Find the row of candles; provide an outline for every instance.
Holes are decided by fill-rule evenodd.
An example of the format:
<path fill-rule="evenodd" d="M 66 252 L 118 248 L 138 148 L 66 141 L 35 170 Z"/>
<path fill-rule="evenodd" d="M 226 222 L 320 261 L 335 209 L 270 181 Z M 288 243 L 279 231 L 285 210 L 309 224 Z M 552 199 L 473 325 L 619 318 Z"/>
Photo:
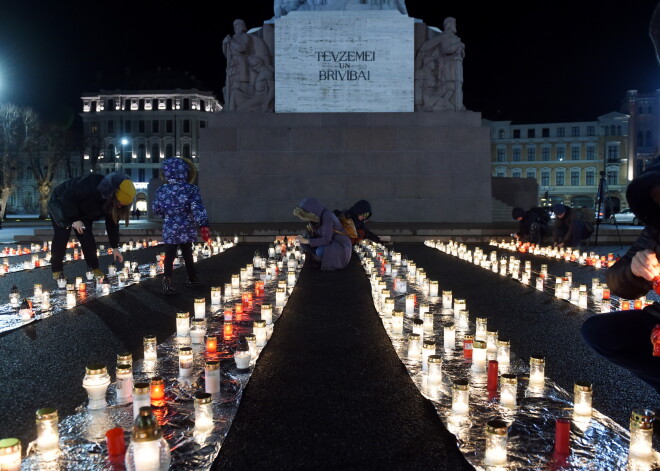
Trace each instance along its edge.
<path fill-rule="evenodd" d="M 428 280 L 423 269 L 417 268 L 414 262 L 405 260 L 396 252 L 389 253 L 383 246 L 368 245 L 358 249 L 367 273 L 371 276 L 375 303 L 384 319 L 384 323 L 394 337 L 404 336 L 403 319 L 410 319 L 411 328 L 407 336 L 407 349 L 403 354 L 406 361 L 412 361 L 415 369 L 421 362 L 421 371 L 425 378 L 427 387 L 439 388 L 443 380 L 443 356 L 436 353 L 434 322 L 435 314 L 429 311 L 431 306 L 437 306 L 443 315 L 453 316 L 454 322 L 443 326 L 443 345 L 445 354 L 452 353 L 456 347 L 456 330 L 463 334 L 463 358 L 469 362 L 471 373 L 487 375 L 486 389 L 491 397 L 499 391 L 499 403 L 507 409 L 516 409 L 518 392 L 518 375 L 509 373 L 497 374 L 509 370 L 511 352 L 509 340 L 498 339 L 498 332 L 488 330 L 486 318 L 476 318 L 474 334 L 469 333 L 470 325 L 465 299 L 453 299 L 451 291 L 443 290 L 440 298 L 436 281 Z M 653 454 L 651 442 L 654 413 L 647 410 L 634 410 L 631 417 L 629 453 L 632 459 L 646 459 Z M 497 418 L 485 423 L 486 447 L 483 457 L 484 465 L 507 465 L 507 432 L 510 422 Z M 591 383 L 575 382 L 573 413 L 576 420 L 584 418 L 588 421 L 592 414 L 592 387 Z M 451 413 L 459 417 L 469 413 L 470 382 L 463 378 L 457 378 L 452 383 Z M 542 392 L 545 384 L 545 357 L 532 356 L 529 363 L 529 389 Z M 555 439 L 555 451 L 562 456 L 570 453 L 570 420 L 561 416 L 556 422 Z M 404 308 L 396 311 L 393 297 L 406 293 Z M 408 285 L 420 286 L 420 297 L 430 302 L 415 299 L 418 295 L 407 290 Z M 418 312 L 413 309 L 417 304 Z"/>
<path fill-rule="evenodd" d="M 271 334 L 274 321 L 285 305 L 288 295 L 295 285 L 304 257 L 296 246 L 285 257 L 266 259 L 255 253 L 253 262 L 231 277 L 231 282 L 224 284 L 224 294 L 221 286 L 211 288 L 209 305 L 204 298 L 194 298 L 192 316 L 187 311 L 176 314 L 176 334 L 161 345 L 160 349 L 165 351 L 170 344 L 178 354 L 178 384 L 189 384 L 193 374 L 196 356 L 204 361 L 204 390 L 193 393 L 195 425 L 194 431 L 203 440 L 207 439 L 214 426 L 213 402 L 221 393 L 220 335 L 208 331 L 208 326 L 217 321 L 222 321 L 222 338 L 228 348 L 236 338 L 235 325 L 240 332 L 247 323 L 253 328 L 243 336 L 245 342 L 235 347 L 233 356 L 238 370 L 249 374 L 249 366 L 255 361 Z M 145 336 L 144 341 L 144 360 L 134 365 L 130 353 L 118 353 L 114 390 L 116 404 L 132 404 L 134 424 L 131 443 L 126 451 L 122 428 L 110 430 L 105 434 L 110 458 L 125 453 L 125 466 L 130 470 L 168 469 L 171 459 L 170 448 L 151 409 L 167 406 L 166 379 L 162 374 L 155 374 L 158 362 L 166 362 L 168 358 L 159 359 L 156 336 Z M 58 432 L 58 415 L 55 409 L 46 408 L 37 410 L 37 438 L 31 447 L 37 450 L 34 456 L 39 463 L 51 462 L 60 456 L 60 438 Z M 111 381 L 106 365 L 88 365 L 82 384 L 88 395 L 87 410 L 103 409 L 107 407 L 106 397 Z M 0 469 L 12 471 L 20 469 L 20 443 L 15 439 L 0 440 Z M 147 380 L 134 381 L 134 369 L 147 376 Z M 275 295 L 272 303 L 267 290 Z"/>
<path fill-rule="evenodd" d="M 576 263 L 580 265 L 590 266 L 598 269 L 611 267 L 617 260 L 613 253 L 606 255 L 600 255 L 593 251 L 589 252 L 582 252 L 578 249 L 561 247 L 543 246 L 513 239 L 509 241 L 502 240 L 499 242 L 493 239 L 489 241 L 489 245 L 510 251 L 520 252 L 553 259 Z"/>

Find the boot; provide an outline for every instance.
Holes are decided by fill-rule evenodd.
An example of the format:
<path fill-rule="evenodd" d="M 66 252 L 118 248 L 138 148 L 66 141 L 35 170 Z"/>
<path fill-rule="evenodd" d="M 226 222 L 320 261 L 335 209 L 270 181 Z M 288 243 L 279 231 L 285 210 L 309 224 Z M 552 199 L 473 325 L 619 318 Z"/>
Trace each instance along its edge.
<path fill-rule="evenodd" d="M 174 294 L 176 291 L 172 283 L 171 277 L 163 277 L 162 287 L 163 293 L 163 294 L 168 295 Z"/>

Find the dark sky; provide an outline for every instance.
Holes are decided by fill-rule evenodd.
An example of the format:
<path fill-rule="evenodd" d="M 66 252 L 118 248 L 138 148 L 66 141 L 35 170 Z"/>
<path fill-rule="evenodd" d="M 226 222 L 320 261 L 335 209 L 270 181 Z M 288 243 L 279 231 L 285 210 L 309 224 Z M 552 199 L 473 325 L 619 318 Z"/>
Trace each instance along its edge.
<path fill-rule="evenodd" d="M 464 100 L 468 109 L 482 112 L 484 118 L 510 120 L 521 123 L 591 120 L 602 114 L 618 110 L 627 89 L 650 91 L 660 88 L 660 71 L 648 33 L 650 17 L 657 0 L 633 0 L 475 1 L 406 0 L 409 14 L 434 26 L 441 26 L 445 16 L 457 18 L 458 34 L 466 45 L 464 68 Z M 0 100 L 32 106 L 47 117 L 75 116 L 81 109 L 80 94 L 85 91 L 92 91 L 98 74 L 105 76 L 129 67 L 134 70 L 168 67 L 190 72 L 204 84 L 220 98 L 225 64 L 221 49 L 222 39 L 231 32 L 233 19 L 241 17 L 251 29 L 272 17 L 272 0 L 158 2 L 143 0 L 52 2 L 28 0 L 0 0 Z"/>

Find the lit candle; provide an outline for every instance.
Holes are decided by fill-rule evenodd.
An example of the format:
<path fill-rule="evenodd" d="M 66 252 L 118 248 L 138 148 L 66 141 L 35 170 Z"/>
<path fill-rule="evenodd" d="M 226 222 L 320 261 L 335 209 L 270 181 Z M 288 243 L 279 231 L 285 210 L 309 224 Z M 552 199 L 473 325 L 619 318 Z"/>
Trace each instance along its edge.
<path fill-rule="evenodd" d="M 452 291 L 446 291 L 446 290 L 442 292 L 442 305 L 443 309 L 452 309 L 453 303 Z"/>
<path fill-rule="evenodd" d="M 247 282 L 249 278 L 247 269 L 245 268 L 241 268 L 239 273 L 239 279 L 241 283 L 245 283 Z"/>
<path fill-rule="evenodd" d="M 143 338 L 144 354 L 144 361 L 153 361 L 157 360 L 157 337 L 152 335 L 148 335 Z"/>
<path fill-rule="evenodd" d="M 469 384 L 467 380 L 463 379 L 454 380 L 452 387 L 452 411 L 456 414 L 467 414 L 469 410 Z"/>
<path fill-rule="evenodd" d="M 157 276 L 157 265 L 155 264 L 150 264 L 149 273 L 150 277 L 154 277 Z"/>
<path fill-rule="evenodd" d="M 117 277 L 117 284 L 118 288 L 121 288 L 125 287 L 126 280 L 126 276 L 122 273 L 120 273 Z"/>
<path fill-rule="evenodd" d="M 534 356 L 530 358 L 530 367 L 529 382 L 530 386 L 544 386 L 545 377 L 544 373 L 545 369 L 545 360 L 543 356 Z"/>
<path fill-rule="evenodd" d="M 629 452 L 630 456 L 639 457 L 649 457 L 653 452 L 652 444 L 653 426 L 655 415 L 653 411 L 645 409 L 636 409 L 632 411 L 630 422 L 630 445 Z"/>
<path fill-rule="evenodd" d="M 65 289 L 67 284 L 68 284 L 66 279 L 62 273 L 59 278 L 58 277 L 57 284 L 59 289 Z"/>
<path fill-rule="evenodd" d="M 463 299 L 455 299 L 454 302 L 454 315 L 455 319 L 459 320 L 460 313 L 462 310 L 466 310 L 466 301 Z"/>
<path fill-rule="evenodd" d="M 139 271 L 134 271 L 132 275 L 132 278 L 135 283 L 137 283 L 140 281 L 141 277 L 141 275 Z"/>
<path fill-rule="evenodd" d="M 474 336 L 475 340 L 481 340 L 485 341 L 487 338 L 487 319 L 485 318 L 477 317 L 475 320 L 475 334 Z"/>
<path fill-rule="evenodd" d="M 109 264 L 108 267 L 108 276 L 112 277 L 116 276 L 116 266 L 113 264 Z"/>
<path fill-rule="evenodd" d="M 110 382 L 110 378 L 104 365 L 98 364 L 94 364 L 86 367 L 86 373 L 83 379 L 83 386 L 86 390 L 88 395 L 88 409 L 97 409 L 104 408 L 106 405 L 105 395 Z"/>
<path fill-rule="evenodd" d="M 132 366 L 133 363 L 132 358 L 132 354 L 128 352 L 122 352 L 117 354 L 117 364 L 119 365 L 123 364 L 127 364 Z"/>
<path fill-rule="evenodd" d="M 159 376 L 154 376 L 150 382 L 150 391 L 151 405 L 155 407 L 161 407 L 165 405 L 165 381 L 163 377 Z"/>
<path fill-rule="evenodd" d="M 380 292 L 380 296 L 379 296 L 378 300 L 381 305 L 384 305 L 386 300 L 390 298 L 390 290 L 386 289 L 382 289 Z"/>
<path fill-rule="evenodd" d="M 240 289 L 240 275 L 236 274 L 233 274 L 231 280 L 232 292 L 235 288 L 236 290 Z"/>
<path fill-rule="evenodd" d="M 403 334 L 404 314 L 403 310 L 393 310 L 392 315 L 391 323 L 392 333 L 399 335 Z"/>
<path fill-rule="evenodd" d="M 21 444 L 19 440 L 15 438 L 6 438 L 0 440 L 0 469 L 8 471 L 21 471 Z"/>
<path fill-rule="evenodd" d="M 212 394 L 199 391 L 194 394 L 195 425 L 195 429 L 201 432 L 207 432 L 213 428 Z"/>
<path fill-rule="evenodd" d="M 244 337 L 248 347 L 248 349 L 251 355 L 251 358 L 256 358 L 257 356 L 257 351 L 256 336 L 253 334 L 248 334 Z"/>
<path fill-rule="evenodd" d="M 396 281 L 395 288 L 398 293 L 406 293 L 407 291 L 407 283 L 406 278 L 402 277 L 404 276 L 400 276 L 396 278 Z"/>
<path fill-rule="evenodd" d="M 206 333 L 206 321 L 203 319 L 194 319 L 190 330 L 190 334 L 192 343 L 200 345 L 204 343 L 204 337 Z"/>
<path fill-rule="evenodd" d="M 136 382 L 133 387 L 133 417 L 134 419 L 138 416 L 140 407 L 147 407 L 151 405 L 150 384 L 147 382 Z"/>
<path fill-rule="evenodd" d="M 424 335 L 424 324 L 422 320 L 418 318 L 416 318 L 412 320 L 412 331 L 413 333 L 417 333 L 420 337 L 420 339 L 423 339 Z"/>
<path fill-rule="evenodd" d="M 233 284 L 231 283 L 226 283 L 224 286 L 224 300 L 226 301 L 232 298 L 233 294 Z"/>
<path fill-rule="evenodd" d="M 484 373 L 486 370 L 486 363 L 487 355 L 486 342 L 479 340 L 474 340 L 472 347 L 472 365 L 471 369 L 476 373 Z"/>
<path fill-rule="evenodd" d="M 498 419 L 493 419 L 488 421 L 485 429 L 486 441 L 486 448 L 484 461 L 486 465 L 495 466 L 507 464 L 507 454 L 506 450 L 508 437 L 508 425 L 504 420 Z"/>
<path fill-rule="evenodd" d="M 41 310 L 43 311 L 47 311 L 51 309 L 50 293 L 46 291 L 45 290 L 42 294 L 41 301 Z"/>
<path fill-rule="evenodd" d="M 76 306 L 76 294 L 75 290 L 71 289 L 67 289 L 66 296 L 66 302 L 67 308 L 72 308 Z"/>
<path fill-rule="evenodd" d="M 165 470 L 169 469 L 171 461 L 171 452 L 168 444 L 162 436 L 162 432 L 154 415 L 149 407 L 142 407 L 139 412 L 134 424 L 130 443 L 126 453 L 125 466 L 128 471 L 150 471 Z"/>
<path fill-rule="evenodd" d="M 212 287 L 211 290 L 211 305 L 220 305 L 221 303 L 222 298 L 221 291 L 221 287 Z"/>
<path fill-rule="evenodd" d="M 217 351 L 217 336 L 215 335 L 208 335 L 205 337 L 206 351 L 208 353 L 216 353 Z"/>
<path fill-rule="evenodd" d="M 118 364 L 116 368 L 116 381 L 115 385 L 116 395 L 116 399 L 118 403 L 130 403 L 133 393 L 133 376 L 132 365 L 127 363 L 122 364 Z"/>
<path fill-rule="evenodd" d="M 466 330 L 469 329 L 469 311 L 467 310 L 461 310 L 458 317 L 458 328 L 462 330 Z"/>
<path fill-rule="evenodd" d="M 190 332 L 190 321 L 188 312 L 177 312 L 176 317 L 176 323 L 177 337 L 187 337 Z"/>
<path fill-rule="evenodd" d="M 406 296 L 405 303 L 405 313 L 406 315 L 410 315 L 414 314 L 415 302 L 415 296 L 414 294 L 410 294 Z"/>
<path fill-rule="evenodd" d="M 48 461 L 55 459 L 58 455 L 60 450 L 59 443 L 58 420 L 58 413 L 56 409 L 50 408 L 41 408 L 36 411 L 37 443 L 37 451 L 41 460 Z M 6 469 L 0 465 L 0 469 Z"/>
<path fill-rule="evenodd" d="M 286 298 L 286 290 L 283 288 L 277 288 L 276 291 L 276 306 L 283 306 L 284 303 Z"/>
<path fill-rule="evenodd" d="M 500 377 L 500 401 L 501 405 L 508 407 L 515 407 L 517 402 L 517 388 L 518 382 L 516 374 L 502 374 Z"/>
<path fill-rule="evenodd" d="M 427 357 L 428 381 L 431 384 L 439 384 L 442 380 L 442 362 L 443 364 L 442 356 L 433 354 L 432 354 Z"/>
<path fill-rule="evenodd" d="M 294 270 L 289 270 L 287 273 L 287 287 L 291 287 L 295 286 L 296 282 L 296 271 Z"/>
<path fill-rule="evenodd" d="M 179 350 L 179 375 L 184 378 L 190 376 L 192 372 L 193 364 L 193 351 L 192 347 L 180 347 Z"/>
<path fill-rule="evenodd" d="M 434 340 L 424 340 L 422 347 L 422 371 L 428 371 L 428 358 L 433 355 L 435 355 L 436 349 L 436 344 Z"/>
<path fill-rule="evenodd" d="M 490 352 L 497 352 L 498 332 L 496 331 L 487 331 L 486 334 L 487 351 Z"/>
<path fill-rule="evenodd" d="M 574 385 L 574 414 L 581 416 L 592 416 L 592 398 L 593 392 L 591 383 L 583 382 L 576 382 Z"/>
<path fill-rule="evenodd" d="M 75 280 L 75 289 L 78 290 L 83 281 L 82 278 L 83 277 L 76 277 Z M 92 275 L 90 279 L 89 274 L 87 277 L 88 280 L 92 280 L 93 278 L 94 277 L 92 272 L 90 271 L 86 273 L 90 274 L 91 273 Z"/>
<path fill-rule="evenodd" d="M 543 291 L 544 289 L 544 278 L 540 276 L 537 279 L 536 277 L 535 285 L 536 289 L 540 291 Z"/>
<path fill-rule="evenodd" d="M 510 341 L 501 339 L 497 340 L 497 360 L 499 365 L 506 366 L 510 365 Z"/>
<path fill-rule="evenodd" d="M 203 298 L 195 298 L 194 301 L 194 311 L 195 319 L 203 319 L 205 318 L 206 306 L 206 302 L 205 298 L 201 297 Z"/>
<path fill-rule="evenodd" d="M 263 347 L 266 345 L 267 339 L 266 322 L 262 320 L 254 320 L 253 323 L 253 333 L 256 338 L 256 343 L 257 347 Z"/>
<path fill-rule="evenodd" d="M 438 281 L 432 280 L 430 281 L 429 282 L 429 296 L 434 298 L 438 297 L 439 291 Z"/>
<path fill-rule="evenodd" d="M 415 359 L 419 358 L 421 354 L 421 336 L 417 333 L 410 333 L 408 337 L 408 357 Z"/>
<path fill-rule="evenodd" d="M 216 360 L 210 360 L 205 362 L 205 392 L 211 394 L 215 394 L 220 393 L 221 386 L 220 379 L 220 361 Z"/>
<path fill-rule="evenodd" d="M 443 329 L 444 337 L 443 339 L 444 349 L 449 350 L 454 350 L 456 343 L 456 329 L 455 324 L 451 323 L 445 325 Z"/>
<path fill-rule="evenodd" d="M 33 295 L 36 302 L 39 302 L 41 299 L 43 291 L 42 286 L 42 285 L 37 283 L 35 284 L 34 285 L 34 293 Z"/>
<path fill-rule="evenodd" d="M 236 351 L 234 354 L 235 363 L 238 370 L 245 370 L 249 368 L 249 364 L 251 359 L 251 354 L 249 350 L 247 351 Z"/>
<path fill-rule="evenodd" d="M 433 333 L 434 331 L 434 314 L 429 312 L 425 312 L 423 316 L 423 328 L 425 333 Z"/>
<path fill-rule="evenodd" d="M 389 298 L 385 299 L 383 310 L 383 314 L 387 317 L 391 316 L 394 311 L 395 305 L 395 300 L 392 298 L 387 297 Z"/>

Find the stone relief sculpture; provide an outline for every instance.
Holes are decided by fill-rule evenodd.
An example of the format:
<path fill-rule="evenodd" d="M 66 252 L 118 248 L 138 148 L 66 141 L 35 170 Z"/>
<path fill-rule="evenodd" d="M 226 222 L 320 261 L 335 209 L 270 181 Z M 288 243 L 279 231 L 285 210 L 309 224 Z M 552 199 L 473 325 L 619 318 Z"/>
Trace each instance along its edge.
<path fill-rule="evenodd" d="M 268 47 L 262 39 L 257 36 L 247 33 L 247 28 L 243 20 L 238 19 L 233 22 L 234 30 L 234 36 L 227 35 L 223 41 L 223 52 L 227 60 L 226 81 L 223 91 L 226 111 L 274 111 L 274 71 Z"/>
<path fill-rule="evenodd" d="M 382 10 L 397 10 L 402 14 L 407 15 L 407 9 L 405 4 L 405 0 L 274 0 L 274 14 L 276 19 L 292 11 L 314 11 L 337 10 L 354 10 L 359 9 Z"/>
<path fill-rule="evenodd" d="M 462 90 L 463 80 L 463 67 L 462 62 L 465 55 L 465 46 L 457 35 L 455 18 L 448 17 L 443 23 L 444 31 L 426 40 L 419 48 L 415 60 L 415 111 L 464 111 Z"/>

